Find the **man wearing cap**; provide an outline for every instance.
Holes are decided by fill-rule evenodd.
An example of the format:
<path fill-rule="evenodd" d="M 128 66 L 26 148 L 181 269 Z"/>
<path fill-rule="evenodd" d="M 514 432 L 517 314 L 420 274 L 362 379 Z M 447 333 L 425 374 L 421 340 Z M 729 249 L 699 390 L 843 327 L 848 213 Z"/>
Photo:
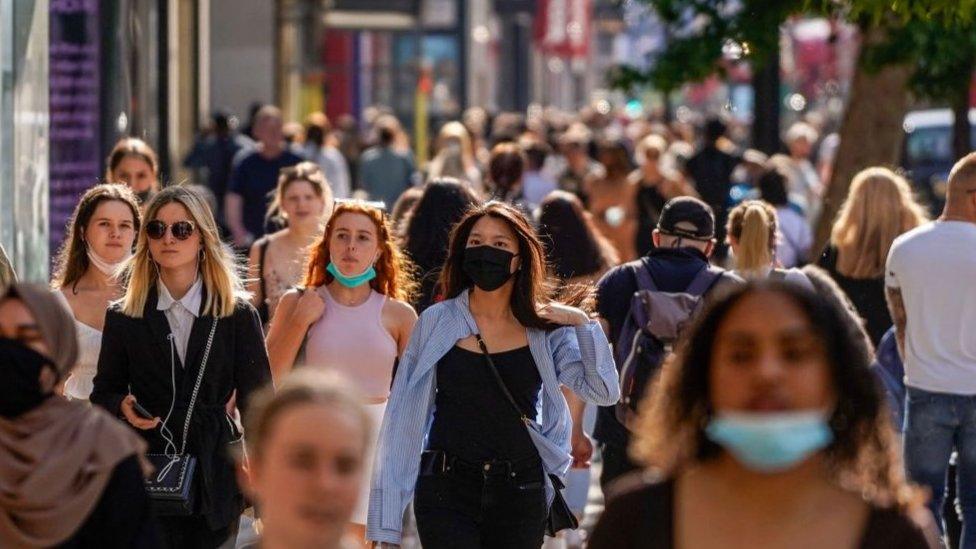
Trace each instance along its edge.
<path fill-rule="evenodd" d="M 616 342 L 630 310 L 632 296 L 639 290 L 635 269 L 647 269 L 658 290 L 665 292 L 681 292 L 686 290 L 700 270 L 708 266 L 709 258 L 715 247 L 715 220 L 711 208 L 699 199 L 691 197 L 679 197 L 666 202 L 652 235 L 654 247 L 646 256 L 632 262 L 621 265 L 607 272 L 597 285 L 597 309 L 600 316 L 609 326 L 610 341 Z M 599 442 L 603 458 L 601 485 L 606 493 L 609 485 L 618 477 L 637 468 L 626 456 L 631 434 L 617 419 L 613 407 L 600 407 L 593 436 Z M 740 278 L 724 270 L 706 296 L 719 287 L 743 282 Z"/>

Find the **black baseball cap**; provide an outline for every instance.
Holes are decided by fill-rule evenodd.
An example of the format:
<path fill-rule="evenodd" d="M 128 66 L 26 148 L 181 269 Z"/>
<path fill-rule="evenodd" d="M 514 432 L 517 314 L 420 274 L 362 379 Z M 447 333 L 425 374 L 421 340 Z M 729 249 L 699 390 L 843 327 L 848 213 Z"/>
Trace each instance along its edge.
<path fill-rule="evenodd" d="M 707 240 L 714 237 L 715 220 L 712 208 L 707 204 L 696 198 L 686 196 L 674 198 L 666 203 L 659 217 L 657 228 L 663 234 L 701 240 Z"/>

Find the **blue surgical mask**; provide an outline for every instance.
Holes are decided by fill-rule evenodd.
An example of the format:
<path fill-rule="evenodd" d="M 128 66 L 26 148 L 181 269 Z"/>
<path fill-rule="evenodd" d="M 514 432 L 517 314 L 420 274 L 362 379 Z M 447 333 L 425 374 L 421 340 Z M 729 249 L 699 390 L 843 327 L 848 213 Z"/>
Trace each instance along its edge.
<path fill-rule="evenodd" d="M 376 272 L 372 264 L 361 274 L 353 276 L 347 276 L 341 273 L 331 260 L 327 267 L 327 272 L 331 274 L 339 283 L 348 288 L 354 288 L 370 281 L 376 277 Z"/>
<path fill-rule="evenodd" d="M 706 436 L 729 452 L 745 467 L 760 473 L 774 473 L 790 469 L 811 455 L 827 447 L 835 438 L 827 420 L 828 414 L 820 410 L 804 410 L 796 412 L 759 413 L 745 412 L 720 412 L 710 421 L 705 430 Z"/>

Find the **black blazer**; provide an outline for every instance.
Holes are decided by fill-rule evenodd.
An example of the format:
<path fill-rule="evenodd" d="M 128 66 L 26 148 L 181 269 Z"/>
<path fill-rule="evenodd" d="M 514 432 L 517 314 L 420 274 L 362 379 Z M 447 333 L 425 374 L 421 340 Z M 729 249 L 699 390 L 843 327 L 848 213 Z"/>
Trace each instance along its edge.
<path fill-rule="evenodd" d="M 187 439 L 186 452 L 197 457 L 199 506 L 197 512 L 205 516 L 213 529 L 223 528 L 238 518 L 244 507 L 244 500 L 236 481 L 233 459 L 228 452 L 229 446 L 241 444 L 242 436 L 224 409 L 236 389 L 237 407 L 245 414 L 251 394 L 272 379 L 259 317 L 250 303 L 239 300 L 232 316 L 219 319 Z M 157 311 L 157 294 L 154 288 L 148 297 L 142 318 L 133 318 L 122 313 L 118 304 L 111 306 L 107 313 L 91 401 L 121 418 L 120 403 L 130 391 L 142 406 L 154 415 L 165 419 L 171 403 L 173 382 L 171 360 L 175 363 L 176 404 L 167 424 L 176 445 L 180 446 L 185 417 L 212 323 L 213 316 L 200 316 L 194 320 L 186 352 L 187 364 L 185 370 L 169 340 L 170 328 L 163 311 Z M 158 428 L 149 431 L 135 430 L 149 443 L 149 453 L 164 453 L 166 444 Z"/>

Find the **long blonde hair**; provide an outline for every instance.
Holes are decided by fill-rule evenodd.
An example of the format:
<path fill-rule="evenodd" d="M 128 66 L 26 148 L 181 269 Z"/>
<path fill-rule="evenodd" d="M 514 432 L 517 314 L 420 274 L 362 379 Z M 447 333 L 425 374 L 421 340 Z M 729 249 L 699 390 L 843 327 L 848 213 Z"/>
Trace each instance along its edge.
<path fill-rule="evenodd" d="M 232 315 L 238 299 L 244 300 L 248 298 L 232 252 L 221 243 L 216 223 L 206 200 L 195 192 L 184 186 L 172 186 L 164 189 L 154 196 L 147 205 L 143 224 L 139 231 L 136 242 L 136 250 L 126 269 L 127 288 L 122 300 L 122 312 L 130 317 L 141 318 L 150 292 L 155 287 L 159 274 L 158 267 L 151 258 L 145 224 L 155 219 L 158 212 L 164 205 L 175 202 L 185 206 L 201 236 L 202 255 L 199 268 L 206 294 L 202 314 L 225 318 Z"/>
<path fill-rule="evenodd" d="M 856 174 L 852 181 L 847 198 L 842 206 L 831 232 L 831 244 L 838 248 L 836 270 L 844 276 L 862 279 L 883 276 L 888 253 L 894 238 L 926 222 L 928 217 L 924 209 L 913 197 L 909 184 L 904 178 L 888 168 L 880 167 L 870 167 Z"/>
<path fill-rule="evenodd" d="M 737 241 L 738 249 L 735 255 L 735 262 L 737 270 L 747 275 L 756 275 L 772 265 L 774 257 L 778 221 L 775 209 L 766 202 L 759 200 L 749 200 L 741 203 L 732 210 L 729 214 L 727 230 L 729 236 Z"/>

